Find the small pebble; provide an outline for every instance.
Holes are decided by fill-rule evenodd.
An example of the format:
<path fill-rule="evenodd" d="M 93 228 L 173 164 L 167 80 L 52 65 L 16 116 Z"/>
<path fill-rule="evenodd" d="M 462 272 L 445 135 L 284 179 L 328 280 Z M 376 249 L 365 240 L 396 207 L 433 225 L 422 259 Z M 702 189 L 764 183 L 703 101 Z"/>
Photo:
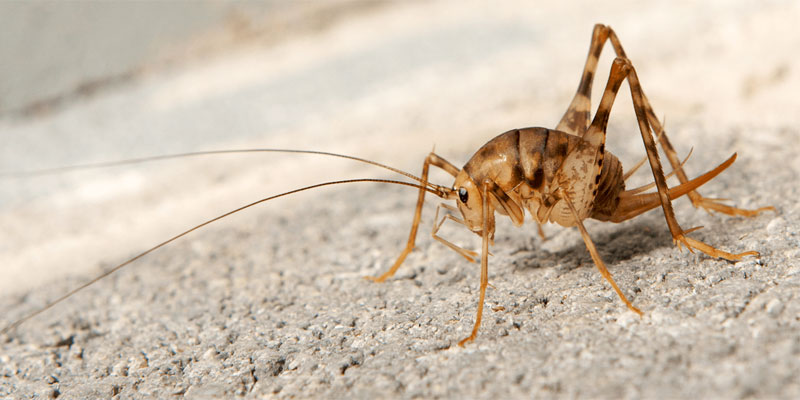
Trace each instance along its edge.
<path fill-rule="evenodd" d="M 766 229 L 769 234 L 774 235 L 778 235 L 782 233 L 784 229 L 785 225 L 785 221 L 782 217 L 778 217 L 771 220 L 767 225 Z"/>
<path fill-rule="evenodd" d="M 772 299 L 766 304 L 765 308 L 768 314 L 773 317 L 777 317 L 782 311 L 784 307 L 783 303 L 778 299 Z"/>

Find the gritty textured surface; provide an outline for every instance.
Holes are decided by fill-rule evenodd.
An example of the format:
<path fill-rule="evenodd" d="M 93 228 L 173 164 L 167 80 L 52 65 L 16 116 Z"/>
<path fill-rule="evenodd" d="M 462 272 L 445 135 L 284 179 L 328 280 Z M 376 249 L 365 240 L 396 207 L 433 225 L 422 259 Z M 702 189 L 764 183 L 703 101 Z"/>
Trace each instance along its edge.
<path fill-rule="evenodd" d="M 391 5 L 270 46 L 248 43 L 219 58 L 137 81 L 114 92 L 32 120 L 1 121 L 3 171 L 36 168 L 179 151 L 250 146 L 307 148 L 355 154 L 416 172 L 430 147 L 459 166 L 489 138 L 514 127 L 555 125 L 577 84 L 594 22 L 614 26 L 658 115 L 665 115 L 668 134 L 682 156 L 694 149 L 686 169 L 694 177 L 738 151 L 737 163 L 700 190 L 706 196 L 728 198 L 739 207 L 775 206 L 777 210 L 749 219 L 710 215 L 681 200 L 674 203 L 682 227 L 705 226 L 691 236 L 728 251 L 758 250 L 762 256 L 733 263 L 676 250 L 659 210 L 618 225 L 588 221 L 587 227 L 616 281 L 645 316 L 630 313 L 596 270 L 576 230 L 545 226 L 548 241 L 541 241 L 530 221 L 520 229 L 499 218 L 483 324 L 476 341 L 461 349 L 455 344 L 471 330 L 476 305 L 479 268 L 428 237 L 436 201 L 426 204 L 418 245 L 395 277 L 383 285 L 361 279 L 388 269 L 404 244 L 416 193 L 396 186 L 361 184 L 324 189 L 279 200 L 215 224 L 155 253 L 0 337 L 0 397 L 139 398 L 185 395 L 191 397 L 363 398 L 566 397 L 633 398 L 797 398 L 800 394 L 800 267 L 798 251 L 800 150 L 800 66 L 796 28 L 800 8 L 792 2 L 723 2 L 695 9 L 630 4 L 541 9 L 465 8 L 455 3 Z M 251 156 L 187 160 L 6 182 L 2 190 L 0 258 L 5 277 L 0 288 L 2 326 L 176 232 L 254 199 L 320 181 L 358 176 L 390 176 L 370 167 L 314 157 Z M 622 91 L 613 112 L 607 148 L 630 167 L 644 154 L 626 90 Z M 474 249 L 480 241 L 454 224 L 445 224 L 441 235 Z M 595 89 L 602 89 L 611 57 L 606 49 Z M 648 173 L 638 172 L 630 186 L 648 183 Z M 438 172 L 432 179 L 445 184 L 450 178 Z"/>

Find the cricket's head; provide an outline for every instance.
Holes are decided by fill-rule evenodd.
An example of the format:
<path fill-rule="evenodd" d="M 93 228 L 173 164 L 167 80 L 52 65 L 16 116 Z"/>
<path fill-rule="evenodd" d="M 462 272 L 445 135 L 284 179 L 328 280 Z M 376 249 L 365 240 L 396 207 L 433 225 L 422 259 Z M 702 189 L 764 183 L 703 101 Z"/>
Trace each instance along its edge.
<path fill-rule="evenodd" d="M 482 207 L 483 203 L 482 194 L 478 186 L 466 171 L 463 168 L 457 175 L 453 185 L 453 189 L 457 196 L 457 206 L 462 215 L 466 226 L 473 232 L 480 234 L 482 230 L 483 222 L 483 212 Z"/>

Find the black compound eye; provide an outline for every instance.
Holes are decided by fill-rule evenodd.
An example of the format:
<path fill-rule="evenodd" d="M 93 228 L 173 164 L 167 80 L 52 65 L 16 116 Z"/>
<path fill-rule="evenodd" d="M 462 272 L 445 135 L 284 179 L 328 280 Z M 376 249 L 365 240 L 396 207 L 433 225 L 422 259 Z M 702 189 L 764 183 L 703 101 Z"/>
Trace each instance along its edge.
<path fill-rule="evenodd" d="M 461 187 L 458 191 L 459 198 L 461 202 L 466 204 L 468 200 L 469 196 L 468 197 L 468 192 L 465 188 Z"/>

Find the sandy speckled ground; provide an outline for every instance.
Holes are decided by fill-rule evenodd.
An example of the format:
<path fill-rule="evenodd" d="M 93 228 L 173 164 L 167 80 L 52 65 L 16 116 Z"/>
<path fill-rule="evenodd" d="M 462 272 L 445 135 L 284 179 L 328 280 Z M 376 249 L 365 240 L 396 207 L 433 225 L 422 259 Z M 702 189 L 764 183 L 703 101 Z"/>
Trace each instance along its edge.
<path fill-rule="evenodd" d="M 772 204 L 778 210 L 750 219 L 710 215 L 678 200 L 675 208 L 683 227 L 705 226 L 692 236 L 730 251 L 758 250 L 762 257 L 731 263 L 676 250 L 659 210 L 619 225 L 590 222 L 586 225 L 618 283 L 645 315 L 642 319 L 627 310 L 595 269 L 577 231 L 546 226 L 547 242 L 541 241 L 531 222 L 519 229 L 500 219 L 491 259 L 487 309 L 478 340 L 462 349 L 454 344 L 472 329 L 479 269 L 428 237 L 435 201 L 425 207 L 419 245 L 393 280 L 373 285 L 360 278 L 386 270 L 403 247 L 416 195 L 406 188 L 364 184 L 323 189 L 276 201 L 222 221 L 152 254 L 0 338 L 0 397 L 127 398 L 185 395 L 194 398 L 234 397 L 407 398 L 419 397 L 794 398 L 800 396 L 800 267 L 798 260 L 800 112 L 800 62 L 799 7 L 794 2 L 741 2 L 643 4 L 635 2 L 530 7 L 527 3 L 468 7 L 448 2 L 392 4 L 352 14 L 273 40 L 251 40 L 196 60 L 165 67 L 47 113 L 0 119 L 0 168 L 11 171 L 183 151 L 240 147 L 308 148 L 354 154 L 416 173 L 431 148 L 458 166 L 491 137 L 511 128 L 555 125 L 576 88 L 594 22 L 615 27 L 658 114 L 665 116 L 668 133 L 682 155 L 694 150 L 686 168 L 695 176 L 738 152 L 737 163 L 701 191 L 748 208 Z M 392 175 L 363 165 L 316 157 L 254 155 L 183 160 L 27 179 L 5 179 L 0 190 L 0 306 L 3 325 L 108 268 L 185 228 L 260 197 L 325 180 Z M 644 154 L 627 92 L 620 93 L 612 116 L 607 148 L 629 166 Z M 444 226 L 442 235 L 472 248 L 479 242 L 454 224 Z M 602 81 L 612 58 L 605 52 L 598 78 Z M 631 185 L 648 182 L 647 173 L 638 173 Z M 446 174 L 436 173 L 433 180 L 449 185 Z"/>

